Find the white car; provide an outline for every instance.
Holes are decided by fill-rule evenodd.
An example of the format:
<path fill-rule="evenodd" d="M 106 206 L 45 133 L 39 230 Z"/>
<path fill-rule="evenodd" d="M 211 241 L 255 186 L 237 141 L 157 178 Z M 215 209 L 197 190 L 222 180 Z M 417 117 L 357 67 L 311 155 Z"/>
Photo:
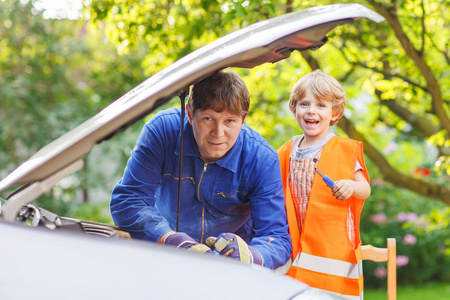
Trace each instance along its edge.
<path fill-rule="evenodd" d="M 262 267 L 246 265 L 228 258 L 191 252 L 144 241 L 130 239 L 127 233 L 114 226 L 58 216 L 32 203 L 36 198 L 50 190 L 60 180 L 83 167 L 82 157 L 88 154 L 96 144 L 123 130 L 184 91 L 192 84 L 220 69 L 231 67 L 251 68 L 267 62 L 274 63 L 289 57 L 292 51 L 316 50 L 327 42 L 327 33 L 337 26 L 351 22 L 356 18 L 366 18 L 376 22 L 384 21 L 381 16 L 360 4 L 337 4 L 306 9 L 259 22 L 227 35 L 191 53 L 149 78 L 101 111 L 96 115 L 43 148 L 0 181 L 0 192 L 12 186 L 20 186 L 17 191 L 8 196 L 1 209 L 0 222 L 0 293 L 2 299 L 232 299 L 330 299 L 330 297 L 286 276 Z"/>

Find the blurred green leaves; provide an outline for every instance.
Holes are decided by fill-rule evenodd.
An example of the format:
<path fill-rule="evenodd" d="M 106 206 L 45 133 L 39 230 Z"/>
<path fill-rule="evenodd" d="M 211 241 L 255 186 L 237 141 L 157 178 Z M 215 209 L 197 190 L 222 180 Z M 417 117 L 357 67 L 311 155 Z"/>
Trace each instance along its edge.
<path fill-rule="evenodd" d="M 250 92 L 251 106 L 246 123 L 256 129 L 276 148 L 301 131 L 287 106 L 290 90 L 300 77 L 316 66 L 340 80 L 348 97 L 346 116 L 366 142 L 366 161 L 372 181 L 372 192 L 363 211 L 362 242 L 384 247 L 387 237 L 397 237 L 398 254 L 409 257 L 409 263 L 399 270 L 400 283 L 419 283 L 429 279 L 448 280 L 449 253 L 448 194 L 450 167 L 450 144 L 446 122 L 450 115 L 449 1 L 387 1 L 363 0 L 358 2 L 386 16 L 387 20 L 379 24 L 363 19 L 335 28 L 329 35 L 329 42 L 317 51 L 304 53 L 293 52 L 289 59 L 273 64 L 266 64 L 250 69 L 235 69 L 244 79 Z M 2 178 L 39 149 L 92 116 L 144 80 L 180 58 L 218 38 L 250 24 L 289 12 L 332 3 L 336 1 L 306 1 L 178 0 L 173 1 L 139 0 L 93 0 L 85 9 L 85 18 L 79 21 L 43 19 L 42 13 L 33 8 L 33 1 L 0 1 L 0 146 L 0 174 Z M 97 146 L 85 160 L 85 168 L 39 199 L 38 204 L 58 214 L 103 222 L 111 222 L 108 210 L 109 193 L 121 175 L 144 121 L 140 120 L 123 134 Z M 399 213 L 414 213 L 422 223 L 398 222 Z M 366 283 L 372 284 L 374 267 L 365 264 Z M 392 170 L 398 171 L 399 182 L 396 187 L 382 178 L 392 179 Z M 407 234 L 415 236 L 417 241 L 414 245 L 402 243 Z M 344 128 L 334 127 L 333 131 L 341 135 L 353 134 Z M 386 219 L 384 223 L 373 223 L 372 216 Z M 179 105 L 178 99 L 174 99 L 163 107 Z M 423 196 L 431 196 L 448 204 L 443 204 Z M 387 166 L 380 163 L 381 159 L 387 160 Z M 373 286 L 385 284 L 383 280 Z"/>
<path fill-rule="evenodd" d="M 450 278 L 448 271 L 450 267 L 450 222 L 450 207 L 437 201 L 420 197 L 408 191 L 397 189 L 391 185 L 376 183 L 372 190 L 372 195 L 365 203 L 361 218 L 361 239 L 363 244 L 371 244 L 377 247 L 386 247 L 386 238 L 396 238 L 397 248 L 397 255 L 403 259 L 404 266 L 400 261 L 397 270 L 397 281 L 399 285 L 418 285 L 433 281 L 449 282 Z M 378 276 L 377 269 L 383 267 L 382 263 L 364 262 L 365 287 L 378 288 L 386 288 L 386 277 Z M 407 201 L 399 201 L 399 199 L 407 199 Z"/>
<path fill-rule="evenodd" d="M 2 121 L 0 140 L 0 175 L 4 176 L 40 148 L 90 117 L 144 80 L 183 56 L 220 37 L 244 26 L 292 11 L 333 3 L 333 1 L 266 1 L 187 0 L 165 1 L 98 0 L 87 3 L 84 20 L 48 20 L 32 7 L 32 1 L 7 1 L 0 2 L 0 78 L 0 117 Z M 379 25 L 362 18 L 338 27 L 329 33 L 329 42 L 317 51 L 302 53 L 294 52 L 289 59 L 273 64 L 265 64 L 251 70 L 237 69 L 247 84 L 251 94 L 251 107 L 246 123 L 255 128 L 276 148 L 301 131 L 287 106 L 291 88 L 300 77 L 315 67 L 319 67 L 342 82 L 349 101 L 346 116 L 361 137 L 366 139 L 365 149 L 372 179 L 386 178 L 399 186 L 449 203 L 450 146 L 445 120 L 449 116 L 450 74 L 448 45 L 449 35 L 449 1 L 429 1 L 425 3 L 413 0 L 394 2 L 369 0 L 359 2 L 374 10 L 386 15 L 387 20 Z M 79 181 L 88 196 L 92 188 L 108 192 L 119 177 L 142 124 L 138 122 L 127 134 L 114 137 L 109 144 L 103 144 L 87 158 L 87 167 Z M 99 157 L 117 162 L 105 173 L 99 163 Z M 417 168 L 429 168 L 431 175 L 419 177 L 413 172 Z M 352 135 L 344 128 L 337 127 L 332 129 L 340 135 Z M 179 105 L 175 98 L 168 106 Z M 389 165 L 380 164 L 379 159 L 385 159 Z M 400 197 L 396 202 L 408 201 Z"/>

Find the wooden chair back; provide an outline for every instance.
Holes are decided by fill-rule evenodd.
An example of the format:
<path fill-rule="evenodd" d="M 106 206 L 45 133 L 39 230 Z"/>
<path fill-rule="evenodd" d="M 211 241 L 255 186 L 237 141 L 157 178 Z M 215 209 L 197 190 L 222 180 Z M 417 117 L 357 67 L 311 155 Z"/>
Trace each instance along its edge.
<path fill-rule="evenodd" d="M 395 238 L 387 238 L 387 248 L 378 248 L 371 245 L 365 245 L 361 246 L 362 254 L 362 259 L 377 262 L 387 262 L 387 300 L 396 300 L 397 279 L 396 276 L 396 242 Z"/>

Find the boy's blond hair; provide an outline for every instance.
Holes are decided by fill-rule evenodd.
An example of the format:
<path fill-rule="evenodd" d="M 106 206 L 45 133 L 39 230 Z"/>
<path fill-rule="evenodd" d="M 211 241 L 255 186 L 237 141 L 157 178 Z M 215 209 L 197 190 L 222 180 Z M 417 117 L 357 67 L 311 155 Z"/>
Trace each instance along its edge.
<path fill-rule="evenodd" d="M 298 80 L 291 91 L 289 102 L 289 107 L 292 113 L 295 115 L 297 101 L 302 100 L 306 95 L 307 89 L 309 89 L 319 102 L 332 102 L 332 108 L 333 116 L 339 116 L 336 120 L 330 122 L 330 126 L 335 125 L 343 115 L 346 102 L 345 94 L 340 83 L 334 78 L 322 72 L 322 71 L 318 69 L 305 75 Z"/>

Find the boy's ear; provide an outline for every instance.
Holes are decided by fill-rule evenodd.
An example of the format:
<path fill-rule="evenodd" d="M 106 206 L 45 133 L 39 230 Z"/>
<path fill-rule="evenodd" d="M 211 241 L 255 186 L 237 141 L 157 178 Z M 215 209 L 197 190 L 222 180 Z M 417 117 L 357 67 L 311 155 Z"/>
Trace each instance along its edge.
<path fill-rule="evenodd" d="M 334 122 L 338 120 L 342 117 L 343 113 L 344 112 L 335 112 L 332 114 L 331 121 L 333 121 Z"/>

